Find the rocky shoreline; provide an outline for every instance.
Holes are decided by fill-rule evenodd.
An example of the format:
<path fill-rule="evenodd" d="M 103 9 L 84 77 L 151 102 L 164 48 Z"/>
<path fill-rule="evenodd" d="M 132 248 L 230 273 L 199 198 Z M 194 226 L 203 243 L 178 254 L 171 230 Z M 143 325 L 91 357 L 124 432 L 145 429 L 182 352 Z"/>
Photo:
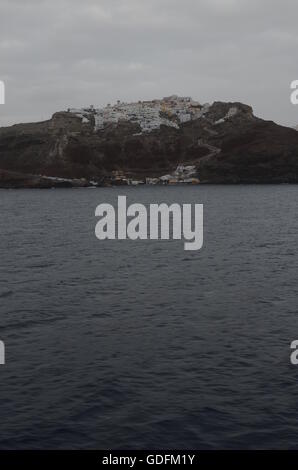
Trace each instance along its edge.
<path fill-rule="evenodd" d="M 241 103 L 228 103 L 216 102 L 211 105 L 202 107 L 201 113 L 196 103 L 196 113 L 193 119 L 171 126 L 162 124 L 158 127 L 145 131 L 135 119 L 106 122 L 99 128 L 95 126 L 94 109 L 87 109 L 80 115 L 70 112 L 56 112 L 51 119 L 43 122 L 23 124 L 0 128 L 0 188 L 34 188 L 108 186 L 127 184 L 245 184 L 258 183 L 263 184 L 298 183 L 298 134 L 296 130 L 278 125 L 271 121 L 265 121 L 254 116 L 252 108 Z M 183 173 L 185 168 L 192 169 L 190 174 Z"/>

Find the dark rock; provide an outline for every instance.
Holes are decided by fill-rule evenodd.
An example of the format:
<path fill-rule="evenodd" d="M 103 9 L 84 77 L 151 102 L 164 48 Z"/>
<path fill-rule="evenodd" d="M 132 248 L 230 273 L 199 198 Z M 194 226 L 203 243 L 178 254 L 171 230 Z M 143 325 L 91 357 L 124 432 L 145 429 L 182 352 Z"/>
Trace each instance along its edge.
<path fill-rule="evenodd" d="M 264 121 L 254 116 L 251 107 L 238 103 L 227 103 L 215 102 L 201 118 L 181 125 L 179 129 L 164 126 L 149 133 L 142 133 L 138 124 L 126 121 L 108 125 L 103 129 L 94 132 L 94 119 L 84 124 L 81 118 L 66 112 L 55 113 L 51 120 L 38 123 L 20 124 L 0 129 L 0 187 L 70 187 L 87 185 L 89 180 L 100 182 L 109 181 L 113 171 L 117 170 L 135 178 L 156 177 L 173 171 L 179 163 L 196 165 L 199 178 L 204 183 L 298 183 L 298 132 L 290 128 L 280 126 L 270 121 Z M 54 180 L 46 177 L 58 177 L 66 180 Z"/>

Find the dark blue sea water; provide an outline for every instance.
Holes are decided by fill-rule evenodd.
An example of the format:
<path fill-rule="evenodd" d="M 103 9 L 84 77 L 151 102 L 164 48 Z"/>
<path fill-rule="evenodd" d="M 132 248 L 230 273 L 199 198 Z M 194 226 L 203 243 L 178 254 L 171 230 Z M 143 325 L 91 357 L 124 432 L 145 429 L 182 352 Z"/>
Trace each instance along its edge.
<path fill-rule="evenodd" d="M 298 221 L 297 214 L 298 186 L 252 186 L 145 187 L 139 188 L 0 191 L 0 338 L 6 345 L 6 366 L 0 366 L 0 449 L 7 449 L 149 449 L 221 449 L 298 448 L 298 366 L 290 365 L 290 343 L 298 337 L 297 273 L 298 269 Z M 129 202 L 204 203 L 204 248 L 197 252 L 185 252 L 181 241 L 98 241 L 94 235 L 96 206 L 103 201 L 116 204 L 118 194 L 127 194 Z"/>

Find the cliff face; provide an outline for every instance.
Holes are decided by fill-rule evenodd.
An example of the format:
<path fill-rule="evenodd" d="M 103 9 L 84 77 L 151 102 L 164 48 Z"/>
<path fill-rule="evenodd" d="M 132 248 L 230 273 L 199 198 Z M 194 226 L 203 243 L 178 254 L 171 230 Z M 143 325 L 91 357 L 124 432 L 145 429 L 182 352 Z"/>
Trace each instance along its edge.
<path fill-rule="evenodd" d="M 93 116 L 88 120 L 68 112 L 55 113 L 51 120 L 39 123 L 20 124 L 0 129 L 0 187 L 38 187 L 84 185 L 90 180 L 104 184 L 115 170 L 120 170 L 133 178 L 156 177 L 173 172 L 179 163 L 196 166 L 197 175 L 202 183 L 267 183 L 298 182 L 298 135 L 297 131 L 254 117 L 251 107 L 238 103 L 227 103 L 215 102 L 200 118 L 181 124 L 179 128 L 163 126 L 150 132 L 143 132 L 139 124 L 131 121 L 122 121 L 105 125 L 102 129 L 95 130 Z M 57 177 L 65 179 L 55 181 L 43 176 Z M 70 179 L 78 180 L 72 183 Z"/>

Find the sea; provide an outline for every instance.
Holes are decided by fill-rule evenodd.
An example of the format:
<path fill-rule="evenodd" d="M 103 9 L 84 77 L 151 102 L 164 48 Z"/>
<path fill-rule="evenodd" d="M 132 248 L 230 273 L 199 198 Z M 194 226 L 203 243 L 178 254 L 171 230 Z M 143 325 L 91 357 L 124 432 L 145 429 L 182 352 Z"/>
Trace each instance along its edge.
<path fill-rule="evenodd" d="M 298 339 L 298 304 L 297 300 L 298 246 L 298 185 L 199 185 L 195 186 L 157 186 L 40 190 L 0 190 L 0 340 L 5 343 L 6 364 L 0 366 L 0 449 L 194 449 L 298 449 L 298 367 L 291 363 L 291 342 Z M 185 251 L 181 240 L 98 240 L 95 235 L 95 208 L 102 203 L 117 205 L 118 195 L 126 195 L 128 203 L 204 204 L 204 245 L 200 251 Z"/>

